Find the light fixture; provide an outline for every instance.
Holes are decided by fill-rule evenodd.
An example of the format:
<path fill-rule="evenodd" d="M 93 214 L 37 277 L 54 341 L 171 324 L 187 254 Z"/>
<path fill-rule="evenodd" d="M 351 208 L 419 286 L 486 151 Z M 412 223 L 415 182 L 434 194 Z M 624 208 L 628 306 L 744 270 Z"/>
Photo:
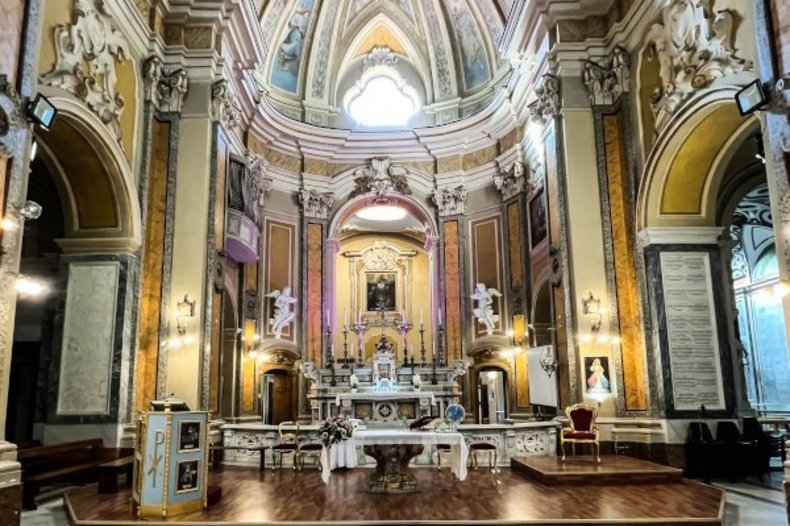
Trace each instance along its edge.
<path fill-rule="evenodd" d="M 183 336 L 187 332 L 187 328 L 184 318 L 191 318 L 195 316 L 195 300 L 190 300 L 187 293 L 184 297 L 185 298 L 177 303 L 177 328 L 178 334 Z"/>
<path fill-rule="evenodd" d="M 19 210 L 19 212 L 25 219 L 30 220 L 34 220 L 38 219 L 42 215 L 43 209 L 41 205 L 36 202 L 31 200 L 27 200 L 24 204 Z"/>
<path fill-rule="evenodd" d="M 49 100 L 49 99 L 40 93 L 38 93 L 33 100 L 28 103 L 26 107 L 26 113 L 29 120 L 48 131 L 57 114 L 57 109 Z"/>
<path fill-rule="evenodd" d="M 787 283 L 781 281 L 774 285 L 772 292 L 773 297 L 778 299 L 783 298 L 790 293 L 790 287 Z"/>
<path fill-rule="evenodd" d="M 16 287 L 17 293 L 23 296 L 28 296 L 35 297 L 40 295 L 46 291 L 46 287 L 42 282 L 23 275 L 19 275 L 16 280 Z"/>
<path fill-rule="evenodd" d="M 601 313 L 601 302 L 600 298 L 595 297 L 592 292 L 589 292 L 588 297 L 582 299 L 583 314 L 588 315 L 597 315 Z"/>
<path fill-rule="evenodd" d="M 407 214 L 406 210 L 400 206 L 388 204 L 375 204 L 359 210 L 355 215 L 361 219 L 373 221 L 395 221 L 403 219 Z"/>
<path fill-rule="evenodd" d="M 742 116 L 748 115 L 766 106 L 769 101 L 764 87 L 762 83 L 759 79 L 755 79 L 735 94 L 735 101 L 739 111 Z"/>
<path fill-rule="evenodd" d="M 0 221 L 0 228 L 2 228 L 2 230 L 9 231 L 13 231 L 18 227 L 17 222 L 7 217 L 6 217 L 1 220 Z"/>
<path fill-rule="evenodd" d="M 31 143 L 30 156 L 30 161 L 36 160 L 35 159 L 37 155 L 38 145 L 38 144 L 35 138 L 34 138 Z"/>

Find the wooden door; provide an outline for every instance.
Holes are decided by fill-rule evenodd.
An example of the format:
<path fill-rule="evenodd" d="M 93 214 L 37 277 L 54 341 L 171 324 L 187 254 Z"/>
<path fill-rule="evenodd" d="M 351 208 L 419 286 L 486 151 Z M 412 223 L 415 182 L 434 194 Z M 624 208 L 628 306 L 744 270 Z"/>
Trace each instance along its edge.
<path fill-rule="evenodd" d="M 276 425 L 284 421 L 293 420 L 292 416 L 292 391 L 293 381 L 291 375 L 283 372 L 277 372 L 274 376 L 274 381 L 272 393 L 273 424 Z"/>

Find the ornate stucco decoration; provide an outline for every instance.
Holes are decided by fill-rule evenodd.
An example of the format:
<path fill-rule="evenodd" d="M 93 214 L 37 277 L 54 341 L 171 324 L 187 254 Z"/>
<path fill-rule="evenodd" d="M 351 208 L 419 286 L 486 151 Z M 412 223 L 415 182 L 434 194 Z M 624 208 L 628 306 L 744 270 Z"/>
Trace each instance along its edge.
<path fill-rule="evenodd" d="M 587 88 L 591 105 L 612 105 L 625 93 L 630 92 L 630 57 L 624 48 L 616 46 L 605 65 L 600 63 L 589 60 L 584 61 L 582 76 L 583 82 Z"/>
<path fill-rule="evenodd" d="M 246 161 L 247 173 L 242 190 L 245 210 L 245 214 L 249 217 L 253 219 L 258 226 L 262 228 L 262 216 L 261 212 L 265 204 L 266 195 L 271 191 L 273 183 L 272 179 L 266 176 L 264 159 L 256 154 L 248 153 Z"/>
<path fill-rule="evenodd" d="M 790 111 L 790 74 L 787 74 L 777 80 L 771 91 L 771 105 L 772 109 L 782 112 Z"/>
<path fill-rule="evenodd" d="M 495 187 L 501 194 L 503 200 L 508 200 L 521 192 L 527 190 L 528 181 L 526 175 L 526 167 L 522 161 L 515 161 L 502 173 L 497 173 L 493 178 Z"/>
<path fill-rule="evenodd" d="M 391 160 L 387 157 L 371 159 L 368 166 L 357 169 L 354 173 L 355 179 L 355 187 L 351 194 L 351 198 L 369 193 L 375 193 L 377 197 L 381 197 L 386 194 L 392 192 L 399 193 L 403 195 L 410 195 L 412 192 L 409 186 L 407 177 L 408 171 L 404 166 L 392 165 Z"/>
<path fill-rule="evenodd" d="M 397 67 L 398 62 L 398 58 L 388 46 L 377 46 L 372 48 L 370 52 L 363 58 L 363 72 L 371 68 L 382 67 L 389 67 L 393 68 Z"/>
<path fill-rule="evenodd" d="M 145 100 L 152 103 L 159 111 L 180 113 L 182 109 L 184 100 L 188 90 L 188 75 L 185 69 L 177 69 L 165 74 L 162 62 L 158 57 L 152 56 L 143 64 L 144 96 Z"/>
<path fill-rule="evenodd" d="M 227 130 L 231 130 L 237 127 L 241 124 L 241 111 L 236 101 L 232 95 L 227 81 L 223 79 L 213 83 L 212 89 L 211 117 L 213 121 L 218 122 Z"/>
<path fill-rule="evenodd" d="M 334 194 L 330 192 L 322 193 L 316 190 L 309 190 L 302 187 L 298 195 L 300 204 L 302 205 L 303 213 L 305 217 L 319 219 L 327 219 L 329 212 L 334 204 L 335 199 Z"/>
<path fill-rule="evenodd" d="M 467 190 L 465 186 L 461 185 L 452 188 L 435 189 L 432 193 L 431 199 L 437 210 L 440 217 L 459 215 L 464 214 L 464 206 L 467 195 Z"/>
<path fill-rule="evenodd" d="M 21 148 L 24 146 L 23 141 L 18 140 L 16 132 L 23 130 L 28 126 L 23 111 L 24 105 L 22 97 L 16 92 L 13 86 L 9 83 L 5 74 L 0 74 L 0 157 L 11 157 L 21 154 Z"/>
<path fill-rule="evenodd" d="M 647 34 L 646 41 L 659 63 L 659 72 L 662 84 L 652 95 L 652 104 L 656 119 L 656 129 L 660 130 L 665 126 L 671 116 L 684 100 L 697 90 L 707 87 L 718 78 L 752 69 L 752 63 L 736 56 L 732 41 L 734 34 L 734 17 L 730 10 L 713 10 L 697 0 L 673 0 L 662 9 L 660 21 L 652 25 Z"/>
<path fill-rule="evenodd" d="M 109 127 L 116 140 L 120 140 L 121 136 L 119 121 L 124 105 L 124 100 L 116 91 L 117 83 L 116 65 L 127 60 L 129 55 L 127 43 L 122 33 L 113 27 L 112 18 L 107 12 L 103 0 L 77 0 L 75 7 L 76 20 L 73 24 L 55 26 L 54 39 L 56 55 L 56 64 L 50 72 L 42 76 L 40 80 L 44 84 L 64 89 L 86 103 L 89 108 Z"/>
<path fill-rule="evenodd" d="M 544 74 L 540 83 L 535 89 L 536 100 L 529 106 L 531 118 L 535 120 L 543 121 L 558 116 L 561 108 L 560 91 L 560 83 L 558 78 L 551 74 Z"/>

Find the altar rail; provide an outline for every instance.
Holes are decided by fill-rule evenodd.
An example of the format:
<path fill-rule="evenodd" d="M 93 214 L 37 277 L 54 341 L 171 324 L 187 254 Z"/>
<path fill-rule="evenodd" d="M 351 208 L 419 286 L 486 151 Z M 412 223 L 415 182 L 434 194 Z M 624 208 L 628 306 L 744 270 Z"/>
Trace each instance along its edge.
<path fill-rule="evenodd" d="M 542 455 L 554 455 L 556 451 L 557 437 L 557 423 L 552 421 L 546 422 L 529 422 L 510 424 L 493 424 L 489 425 L 477 424 L 460 425 L 459 430 L 464 436 L 467 443 L 487 442 L 496 445 L 499 466 L 509 466 L 511 457 Z M 277 426 L 258 423 L 223 424 L 223 442 L 225 446 L 272 446 L 278 441 L 278 433 Z M 225 452 L 223 464 L 258 466 L 260 452 L 253 450 L 230 449 Z M 318 442 L 317 433 L 318 425 L 304 425 L 299 428 L 300 443 Z M 432 448 L 426 450 L 414 460 L 414 465 L 427 466 L 436 464 L 436 451 Z M 364 455 L 361 448 L 357 448 L 358 462 L 360 466 L 374 467 L 375 463 L 372 459 Z M 271 458 L 266 458 L 266 465 L 270 466 Z"/>

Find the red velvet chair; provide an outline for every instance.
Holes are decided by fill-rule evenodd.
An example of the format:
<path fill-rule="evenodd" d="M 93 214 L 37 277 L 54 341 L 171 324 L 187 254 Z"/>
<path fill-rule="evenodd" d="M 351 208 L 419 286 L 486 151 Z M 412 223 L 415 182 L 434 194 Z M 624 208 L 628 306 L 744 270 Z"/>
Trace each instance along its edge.
<path fill-rule="evenodd" d="M 599 432 L 595 423 L 597 416 L 597 409 L 589 404 L 579 403 L 566 408 L 566 415 L 569 421 L 570 427 L 563 428 L 560 433 L 560 439 L 562 451 L 562 461 L 565 461 L 565 443 L 568 442 L 572 444 L 572 451 L 575 457 L 575 444 L 580 443 L 586 443 L 593 444 L 596 462 L 600 463 L 600 453 Z"/>

